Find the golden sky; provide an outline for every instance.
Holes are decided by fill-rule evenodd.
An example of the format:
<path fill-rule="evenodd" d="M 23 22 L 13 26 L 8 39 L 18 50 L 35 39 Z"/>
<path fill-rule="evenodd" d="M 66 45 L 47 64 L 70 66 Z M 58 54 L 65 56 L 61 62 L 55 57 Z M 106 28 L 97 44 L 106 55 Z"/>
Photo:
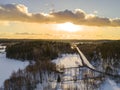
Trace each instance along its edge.
<path fill-rule="evenodd" d="M 7 38 L 26 39 L 116 39 L 120 39 L 120 19 L 118 18 L 110 18 L 97 16 L 96 14 L 87 13 L 84 11 L 80 9 L 71 10 L 67 10 L 55 12 L 45 13 L 30 13 L 25 5 L 19 4 L 8 4 L 4 5 L 0 5 L 0 38 Z"/>

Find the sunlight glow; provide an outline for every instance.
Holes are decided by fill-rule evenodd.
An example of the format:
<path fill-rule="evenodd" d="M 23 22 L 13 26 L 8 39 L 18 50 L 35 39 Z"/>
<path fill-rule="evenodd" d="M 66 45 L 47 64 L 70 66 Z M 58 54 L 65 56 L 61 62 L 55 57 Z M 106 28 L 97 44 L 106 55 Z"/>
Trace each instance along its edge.
<path fill-rule="evenodd" d="M 76 32 L 82 30 L 82 27 L 78 25 L 76 25 L 70 22 L 65 22 L 67 23 L 57 24 L 56 29 L 58 30 L 70 32 Z"/>

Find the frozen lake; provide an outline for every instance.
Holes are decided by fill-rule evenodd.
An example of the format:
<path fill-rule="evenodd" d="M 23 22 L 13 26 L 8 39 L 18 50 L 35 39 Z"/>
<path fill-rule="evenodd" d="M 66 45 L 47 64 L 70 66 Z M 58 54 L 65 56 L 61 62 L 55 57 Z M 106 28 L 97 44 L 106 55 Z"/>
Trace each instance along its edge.
<path fill-rule="evenodd" d="M 12 59 L 10 59 L 6 58 L 6 56 L 5 51 L 4 53 L 0 53 L 0 87 L 3 86 L 4 81 L 10 77 L 12 72 L 15 71 L 17 71 L 19 69 L 23 69 L 30 63 L 26 61 L 25 62 L 19 61 Z"/>

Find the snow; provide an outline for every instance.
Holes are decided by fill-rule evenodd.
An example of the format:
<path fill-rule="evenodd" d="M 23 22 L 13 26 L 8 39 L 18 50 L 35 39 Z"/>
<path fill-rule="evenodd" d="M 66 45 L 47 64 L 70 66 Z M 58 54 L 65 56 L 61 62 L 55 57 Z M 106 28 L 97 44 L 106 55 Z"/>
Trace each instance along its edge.
<path fill-rule="evenodd" d="M 53 60 L 52 62 L 56 64 L 58 67 L 57 71 L 58 70 L 59 72 L 60 69 L 59 68 L 65 67 L 63 68 L 68 68 L 70 69 L 64 69 L 63 78 L 61 79 L 66 80 L 73 80 L 74 76 L 78 76 L 76 77 L 80 79 L 83 77 L 84 77 L 83 71 L 84 73 L 88 73 L 89 71 L 89 69 L 84 68 L 86 67 L 82 68 L 81 67 L 81 71 L 79 68 L 71 68 L 72 67 L 76 67 L 83 66 L 82 62 L 79 55 L 77 54 L 63 54 L 62 56 L 58 58 Z"/>
<path fill-rule="evenodd" d="M 57 59 L 53 60 L 54 63 L 56 63 L 56 65 L 58 65 L 58 66 L 64 66 L 64 68 L 69 68 L 69 67 L 78 67 L 78 66 L 83 66 L 83 63 L 89 67 L 93 69 L 96 69 L 90 63 L 84 55 L 80 50 L 78 47 L 76 47 L 77 50 L 78 52 L 80 54 L 80 56 L 78 54 L 63 54 L 61 58 L 57 58 Z M 83 62 L 82 62 L 83 59 Z M 81 56 L 81 57 L 80 57 Z"/>
<path fill-rule="evenodd" d="M 38 83 L 35 90 L 43 90 L 43 86 L 39 83 L 39 85 Z"/>
<path fill-rule="evenodd" d="M 84 64 L 85 64 L 89 67 L 93 69 L 95 69 L 90 63 L 84 55 L 77 46 L 76 48 L 81 56 L 83 60 Z"/>
<path fill-rule="evenodd" d="M 75 67 L 82 66 L 82 62 L 78 54 L 62 54 L 62 57 L 52 60 L 52 62 L 59 66 L 64 66 L 64 68 Z"/>
<path fill-rule="evenodd" d="M 62 90 L 61 85 L 61 83 L 57 83 L 56 88 L 54 89 L 58 90 Z"/>
<path fill-rule="evenodd" d="M 64 54 L 59 58 L 55 59 L 51 62 L 53 62 L 57 65 L 62 66 L 63 64 L 64 68 L 75 67 L 82 66 L 83 65 L 81 60 L 78 54 Z M 104 81 L 104 84 L 103 82 L 100 88 L 102 90 L 120 90 L 120 86 L 117 85 L 113 80 L 107 79 Z M 84 60 L 84 63 L 88 65 L 90 68 L 94 68 L 88 61 L 81 51 L 79 51 L 80 54 Z M 69 79 L 70 81 L 71 77 L 70 75 L 69 77 L 69 73 L 66 74 L 65 72 L 65 76 L 62 78 L 67 79 Z M 84 84 L 81 82 L 77 82 L 82 84 L 82 87 L 78 86 L 81 84 L 77 85 L 77 87 L 82 89 L 83 86 L 84 88 Z M 67 84 L 70 84 L 66 82 L 66 83 L 65 82 L 63 86 L 65 87 L 68 86 Z M 75 84 L 72 84 L 69 86 L 74 87 Z M 68 72 L 70 71 L 66 71 Z"/>
<path fill-rule="evenodd" d="M 64 68 L 76 67 L 83 66 L 82 61 L 80 58 L 81 57 L 77 54 L 61 54 L 63 55 L 59 58 L 53 60 L 52 62 L 59 66 L 64 66 Z M 89 66 L 89 67 L 94 69 L 94 68 L 89 62 L 80 50 L 80 53 L 83 59 L 85 64 Z"/>
<path fill-rule="evenodd" d="M 4 81 L 10 77 L 12 72 L 15 71 L 17 71 L 19 69 L 23 69 L 30 63 L 26 61 L 24 62 L 12 59 L 10 59 L 6 58 L 6 53 L 4 52 L 3 54 L 3 51 L 6 51 L 4 50 L 1 50 L 2 53 L 0 53 L 0 87 L 3 86 Z"/>
<path fill-rule="evenodd" d="M 0 53 L 4 53 L 5 51 L 6 46 L 0 46 Z"/>
<path fill-rule="evenodd" d="M 73 81 L 69 81 L 62 83 L 50 82 L 50 84 L 48 84 L 52 87 L 48 87 L 45 89 L 43 87 L 44 85 L 39 83 L 38 85 L 37 83 L 37 86 L 35 90 L 54 90 L 54 89 L 57 90 L 66 90 L 68 88 L 72 88 L 69 90 L 73 90 L 75 87 L 79 90 L 89 90 L 87 88 L 87 84 L 85 84 L 83 80 L 80 80 L 75 82 Z M 96 90 L 120 90 L 120 86 L 119 86 L 112 80 L 108 79 L 107 78 L 98 89 L 96 87 Z M 89 87 L 90 90 L 91 90 L 93 89 Z"/>
<path fill-rule="evenodd" d="M 75 75 L 71 75 L 74 74 L 76 71 L 76 73 L 79 71 L 74 70 L 74 68 L 71 70 L 71 71 L 67 69 L 67 70 L 68 71 L 64 70 L 65 71 L 61 79 L 61 81 L 67 80 L 69 80 L 61 83 L 62 84 L 57 83 L 57 81 L 50 82 L 48 81 L 47 83 L 41 84 L 40 83 L 38 84 L 36 89 L 34 90 L 55 90 L 53 89 L 58 90 L 65 90 L 67 88 L 71 88 L 71 90 L 75 89 L 73 88 L 78 88 L 79 90 L 83 90 L 83 89 L 87 90 L 87 85 L 86 87 L 87 83 L 86 85 L 83 80 L 79 80 L 75 82 L 73 81 L 75 80 L 71 81 L 68 81 L 74 79 L 73 77 Z M 52 60 L 52 62 L 59 66 L 64 66 L 64 68 L 74 67 L 82 66 L 83 65 L 79 55 L 77 54 L 62 54 L 60 58 L 59 56 L 57 59 Z M 117 85 L 114 81 L 109 79 L 105 79 L 105 81 L 104 82 L 98 81 L 94 82 L 97 84 L 97 82 L 99 86 L 100 85 L 99 89 L 97 88 L 99 90 L 120 90 L 120 86 Z M 92 69 L 93 67 L 89 65 L 91 63 L 87 62 L 89 63 L 86 62 Z M 47 86 L 48 85 L 51 87 L 44 88 L 44 86 Z M 82 76 L 83 73 L 79 74 Z M 53 79 L 54 81 L 54 77 L 52 77 Z M 92 88 L 89 89 L 92 90 Z M 84 54 L 80 54 L 82 55 Z M 85 56 L 81 56 L 83 57 Z M 92 85 L 91 83 L 90 85 Z"/>
<path fill-rule="evenodd" d="M 106 80 L 103 84 L 101 88 L 101 90 L 120 90 L 120 86 L 117 85 L 113 80 L 107 79 Z"/>

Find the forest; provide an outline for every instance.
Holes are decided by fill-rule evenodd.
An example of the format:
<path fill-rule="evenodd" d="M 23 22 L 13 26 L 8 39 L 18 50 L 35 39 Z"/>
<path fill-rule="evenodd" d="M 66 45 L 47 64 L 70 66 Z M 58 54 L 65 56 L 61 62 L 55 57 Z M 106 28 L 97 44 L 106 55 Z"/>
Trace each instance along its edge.
<path fill-rule="evenodd" d="M 76 53 L 76 51 L 71 49 L 70 42 L 71 44 L 71 41 L 67 42 L 52 41 L 24 41 L 22 42 L 16 43 L 13 45 L 8 45 L 6 49 L 6 55 L 8 58 L 12 58 L 22 60 L 51 60 L 57 58 L 59 55 L 67 53 Z M 78 46 L 81 50 L 86 56 L 89 60 L 92 58 L 94 51 L 97 53 L 101 52 L 100 53 L 102 54 L 102 58 L 112 58 L 117 57 L 115 58 L 120 58 L 120 41 L 110 41 L 104 42 L 104 41 L 100 43 L 95 42 L 89 43 L 84 43 L 86 42 L 80 43 L 78 40 L 77 42 L 79 43 Z"/>
<path fill-rule="evenodd" d="M 64 43 L 52 41 L 32 41 L 28 42 L 21 42 L 14 45 L 11 45 L 6 48 L 6 53 L 7 51 L 6 56 L 9 58 L 13 58 L 21 60 L 50 60 L 58 57 L 60 54 L 65 53 L 73 53 L 73 52 L 70 48 L 70 47 L 69 43 Z"/>

